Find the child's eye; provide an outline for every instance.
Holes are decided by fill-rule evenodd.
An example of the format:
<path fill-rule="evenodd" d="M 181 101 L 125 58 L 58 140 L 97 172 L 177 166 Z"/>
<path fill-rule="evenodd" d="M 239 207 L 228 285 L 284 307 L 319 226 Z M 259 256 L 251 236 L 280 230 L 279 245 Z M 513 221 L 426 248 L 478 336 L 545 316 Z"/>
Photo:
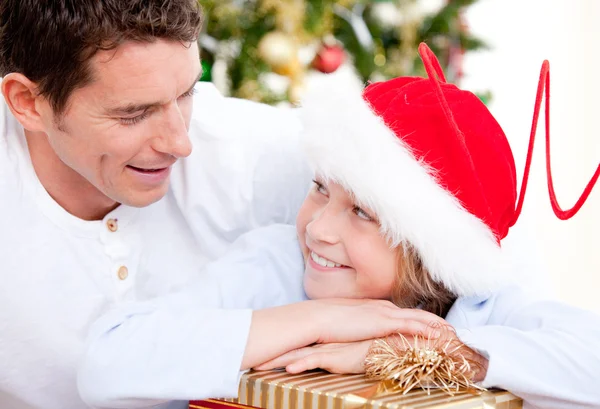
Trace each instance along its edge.
<path fill-rule="evenodd" d="M 315 185 L 315 190 L 320 193 L 324 195 L 328 195 L 328 192 L 324 185 L 316 180 L 312 180 Z"/>
<path fill-rule="evenodd" d="M 367 221 L 374 221 L 374 217 L 373 219 L 369 214 L 359 207 L 358 206 L 354 206 L 353 210 L 356 215 L 361 218 Z"/>

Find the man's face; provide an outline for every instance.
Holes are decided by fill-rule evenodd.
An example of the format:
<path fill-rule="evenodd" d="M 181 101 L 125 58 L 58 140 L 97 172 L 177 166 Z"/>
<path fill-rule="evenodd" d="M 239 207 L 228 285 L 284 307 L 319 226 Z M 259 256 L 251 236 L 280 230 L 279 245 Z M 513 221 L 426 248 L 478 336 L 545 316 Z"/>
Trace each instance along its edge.
<path fill-rule="evenodd" d="M 162 198 L 168 189 L 170 169 L 177 159 L 188 156 L 192 150 L 188 132 L 192 109 L 192 91 L 201 71 L 198 48 L 194 45 L 162 40 L 151 43 L 128 42 L 111 51 L 101 51 L 90 60 L 93 82 L 73 92 L 63 115 L 58 120 L 47 102 L 40 103 L 39 109 L 49 142 L 59 158 L 106 196 L 118 203 L 139 207 L 148 205 Z"/>

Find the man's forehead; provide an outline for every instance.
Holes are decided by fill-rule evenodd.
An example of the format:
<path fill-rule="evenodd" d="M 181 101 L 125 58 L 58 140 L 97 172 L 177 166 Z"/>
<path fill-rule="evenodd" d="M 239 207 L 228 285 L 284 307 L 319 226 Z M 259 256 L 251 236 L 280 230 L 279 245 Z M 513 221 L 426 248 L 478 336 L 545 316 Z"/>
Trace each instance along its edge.
<path fill-rule="evenodd" d="M 125 65 L 135 70 L 140 71 L 150 70 L 156 65 L 171 65 L 173 61 L 192 54 L 199 54 L 198 48 L 175 41 L 158 39 L 152 42 L 132 41 L 127 41 L 110 50 L 100 50 L 93 56 L 92 60 L 95 61 L 99 69 L 109 69 L 116 65 L 121 67 Z M 148 65 L 147 61 L 152 61 L 152 64 Z"/>
<path fill-rule="evenodd" d="M 168 100 L 187 89 L 196 78 L 201 69 L 197 47 L 186 47 L 182 43 L 158 40 L 151 43 L 129 42 L 123 44 L 114 50 L 104 50 L 97 53 L 90 62 L 90 69 L 93 79 L 90 85 L 90 90 L 99 93 L 104 99 L 114 101 L 118 104 L 124 98 L 146 98 L 151 95 L 158 99 L 163 98 Z"/>

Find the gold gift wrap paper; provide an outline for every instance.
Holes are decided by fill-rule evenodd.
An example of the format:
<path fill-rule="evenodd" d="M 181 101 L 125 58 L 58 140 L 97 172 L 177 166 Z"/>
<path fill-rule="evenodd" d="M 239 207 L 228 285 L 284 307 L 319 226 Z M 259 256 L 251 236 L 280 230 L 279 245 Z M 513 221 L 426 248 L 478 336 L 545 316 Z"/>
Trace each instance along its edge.
<path fill-rule="evenodd" d="M 427 390 L 415 389 L 404 395 L 398 392 L 377 393 L 379 382 L 367 380 L 363 375 L 337 375 L 319 371 L 313 371 L 295 375 L 288 374 L 282 371 L 267 371 L 263 372 L 248 372 L 241 377 L 238 403 L 263 409 L 435 409 L 522 409 L 523 401 L 506 391 L 494 390 L 474 394 L 463 392 L 451 396 L 441 390 L 431 389 L 428 395 Z"/>

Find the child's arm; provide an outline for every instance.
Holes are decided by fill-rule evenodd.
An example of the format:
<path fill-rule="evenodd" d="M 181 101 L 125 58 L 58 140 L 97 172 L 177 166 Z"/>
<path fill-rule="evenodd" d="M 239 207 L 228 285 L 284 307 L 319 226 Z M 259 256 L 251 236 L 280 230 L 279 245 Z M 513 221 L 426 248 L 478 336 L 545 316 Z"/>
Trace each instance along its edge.
<path fill-rule="evenodd" d="M 600 408 L 600 388 L 598 382 L 600 371 L 600 317 L 591 313 L 553 301 L 532 301 L 520 289 L 512 288 L 487 298 L 466 298 L 458 300 L 446 318 L 449 324 L 454 326 L 461 341 L 488 358 L 488 363 L 473 356 L 469 357 L 483 366 L 486 375 L 481 384 L 486 387 L 497 387 L 508 390 L 524 399 L 526 408 L 563 409 Z M 352 372 L 360 373 L 365 371 L 363 364 L 371 343 L 367 341 L 332 345 L 318 345 L 290 352 L 258 367 L 264 369 L 283 367 L 294 373 L 316 368 L 321 368 L 340 373 Z"/>
<path fill-rule="evenodd" d="M 483 385 L 487 387 L 497 387 L 509 390 L 525 400 L 526 406 L 553 409 L 600 408 L 600 389 L 598 381 L 600 374 L 600 317 L 592 313 L 553 301 L 533 301 L 520 289 L 512 288 L 497 294 L 481 303 L 467 299 L 459 300 L 447 318 L 456 327 L 461 340 L 489 357 L 489 365 Z"/>
<path fill-rule="evenodd" d="M 329 301 L 306 301 L 290 305 L 253 311 L 249 308 L 262 308 L 283 303 L 290 299 L 301 298 L 302 266 L 297 264 L 301 259 L 286 233 L 276 229 L 250 234 L 240 246 L 234 246 L 229 254 L 208 266 L 201 277 L 182 292 L 148 301 L 120 305 L 102 317 L 93 325 L 78 377 L 80 393 L 86 402 L 94 407 L 129 408 L 148 407 L 165 401 L 237 396 L 239 371 L 259 364 L 293 349 L 321 341 L 353 341 L 381 336 L 399 329 L 409 333 L 426 329 L 428 316 L 408 310 L 401 310 L 384 301 L 349 300 Z"/>

